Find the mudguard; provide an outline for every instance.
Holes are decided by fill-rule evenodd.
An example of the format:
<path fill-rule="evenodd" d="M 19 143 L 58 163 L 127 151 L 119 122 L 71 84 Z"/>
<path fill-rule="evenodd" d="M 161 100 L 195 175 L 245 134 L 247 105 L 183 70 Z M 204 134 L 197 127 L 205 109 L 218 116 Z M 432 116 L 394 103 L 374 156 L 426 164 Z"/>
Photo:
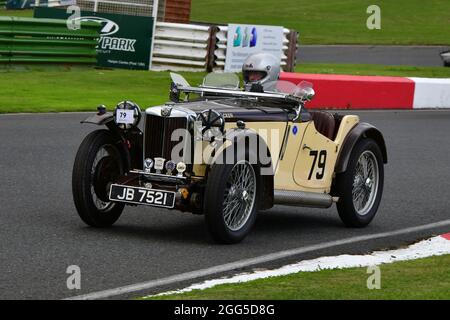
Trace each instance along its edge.
<path fill-rule="evenodd" d="M 273 171 L 271 157 L 271 152 L 264 139 L 258 136 L 258 134 L 251 130 L 247 129 L 233 129 L 228 131 L 224 137 L 225 141 L 223 144 L 209 161 L 208 163 L 215 163 L 220 155 L 224 150 L 232 145 L 237 145 L 241 144 L 243 140 L 247 137 L 251 139 L 257 139 L 258 143 L 258 148 L 267 151 L 267 155 L 270 156 L 270 163 L 262 163 L 262 167 L 271 167 L 273 175 Z M 253 153 L 257 155 L 260 152 Z"/>
<path fill-rule="evenodd" d="M 264 168 L 264 174 L 261 175 L 261 195 L 259 207 L 260 210 L 266 210 L 272 208 L 274 201 L 273 197 L 274 183 L 274 171 L 272 161 L 266 164 L 261 164 L 261 168 Z M 254 131 L 247 129 L 235 129 L 233 130 L 228 130 L 224 138 L 225 138 L 226 142 L 218 149 L 216 153 L 212 158 L 209 163 L 213 164 L 218 158 L 226 149 L 235 145 L 239 145 L 239 143 L 247 137 L 260 138 Z M 267 156 L 271 157 L 271 151 L 267 145 L 265 140 L 261 138 L 257 140 L 258 142 L 258 147 L 263 150 L 267 150 Z M 251 151 L 255 156 L 255 151 Z M 258 157 L 259 150 L 256 154 Z"/>
<path fill-rule="evenodd" d="M 121 132 L 117 126 L 114 121 L 114 117 L 113 113 L 108 112 L 101 114 L 102 113 L 97 113 L 80 122 L 83 124 L 105 125 L 117 141 L 117 146 L 120 152 L 127 170 L 131 169 L 134 165 L 135 169 L 140 167 L 133 164 L 132 157 L 130 153 L 130 142 L 128 138 Z"/>
<path fill-rule="evenodd" d="M 83 123 L 93 124 L 100 125 L 104 125 L 109 122 L 112 121 L 113 121 L 114 117 L 113 113 L 107 112 L 103 114 L 95 114 L 80 122 Z"/>
<path fill-rule="evenodd" d="M 377 128 L 370 124 L 362 122 L 356 125 L 348 134 L 343 143 L 335 168 L 335 173 L 341 173 L 346 171 L 351 154 L 354 147 L 358 141 L 362 138 L 370 138 L 376 141 L 381 150 L 384 163 L 387 163 L 387 151 L 385 142 L 384 138 L 382 134 Z"/>

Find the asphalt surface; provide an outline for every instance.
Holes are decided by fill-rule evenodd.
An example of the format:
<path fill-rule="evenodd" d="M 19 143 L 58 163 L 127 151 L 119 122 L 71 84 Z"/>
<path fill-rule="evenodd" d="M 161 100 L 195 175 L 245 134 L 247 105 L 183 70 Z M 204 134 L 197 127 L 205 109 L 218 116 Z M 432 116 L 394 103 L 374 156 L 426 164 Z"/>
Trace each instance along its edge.
<path fill-rule="evenodd" d="M 370 226 L 364 229 L 348 229 L 341 224 L 335 208 L 321 210 L 278 206 L 267 212 L 260 213 L 254 231 L 243 243 L 231 246 L 215 245 L 208 237 L 202 216 L 150 208 L 126 208 L 123 215 L 114 227 L 100 230 L 85 226 L 78 217 L 72 201 L 71 188 L 71 174 L 73 162 L 78 146 L 85 135 L 96 127 L 78 123 L 88 114 L 0 115 L 0 122 L 0 244 L 0 299 L 59 299 L 165 277 L 288 249 L 356 236 L 400 229 L 450 219 L 450 142 L 450 111 L 358 112 L 364 121 L 368 121 L 380 128 L 385 135 L 389 154 L 389 163 L 385 169 L 385 191 L 378 215 Z M 301 255 L 269 264 L 264 267 L 327 255 L 345 253 L 364 253 L 377 249 L 396 247 L 433 235 L 448 232 L 450 228 L 441 227 L 430 230 L 341 246 Z M 81 290 L 68 290 L 66 268 L 71 265 L 79 265 L 82 274 Z M 155 289 L 148 293 L 180 287 L 188 283 L 181 283 L 168 287 Z M 119 298 L 130 298 L 144 293 L 133 293 Z"/>
<path fill-rule="evenodd" d="M 360 45 L 300 45 L 297 54 L 297 63 L 303 63 L 307 62 L 314 63 L 341 63 L 364 64 L 395 65 L 426 66 L 443 66 L 443 62 L 440 56 L 441 52 L 450 50 L 449 46 L 388 46 L 378 45 L 374 46 Z"/>

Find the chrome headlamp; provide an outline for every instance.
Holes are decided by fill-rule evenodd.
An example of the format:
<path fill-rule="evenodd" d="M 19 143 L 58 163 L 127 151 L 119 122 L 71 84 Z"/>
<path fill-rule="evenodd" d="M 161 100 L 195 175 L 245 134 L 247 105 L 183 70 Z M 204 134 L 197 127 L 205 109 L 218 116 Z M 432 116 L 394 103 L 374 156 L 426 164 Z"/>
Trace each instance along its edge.
<path fill-rule="evenodd" d="M 173 174 L 172 173 L 176 168 L 176 163 L 174 161 L 168 160 L 170 161 L 167 161 L 165 165 L 166 171 L 167 174 L 169 175 Z"/>
<path fill-rule="evenodd" d="M 176 169 L 178 173 L 177 175 L 178 177 L 182 177 L 184 172 L 186 171 L 187 167 L 185 163 L 184 162 L 180 162 L 176 165 Z"/>
<path fill-rule="evenodd" d="M 144 170 L 146 173 L 150 173 L 152 168 L 153 168 L 154 164 L 154 161 L 150 158 L 146 158 L 144 161 Z"/>
<path fill-rule="evenodd" d="M 114 119 L 117 125 L 122 129 L 127 130 L 137 126 L 140 121 L 142 116 L 140 107 L 136 104 L 130 101 L 123 101 L 118 104 L 114 112 Z"/>

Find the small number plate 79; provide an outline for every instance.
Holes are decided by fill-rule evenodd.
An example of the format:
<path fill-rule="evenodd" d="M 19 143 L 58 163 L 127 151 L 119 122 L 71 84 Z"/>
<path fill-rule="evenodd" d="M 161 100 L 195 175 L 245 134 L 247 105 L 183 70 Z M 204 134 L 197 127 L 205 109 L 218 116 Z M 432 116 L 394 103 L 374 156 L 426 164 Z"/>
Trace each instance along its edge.
<path fill-rule="evenodd" d="M 120 124 L 133 124 L 134 122 L 134 110 L 118 109 L 116 111 L 116 122 Z"/>
<path fill-rule="evenodd" d="M 125 186 L 121 185 L 113 184 L 110 190 L 110 200 L 128 203 L 145 205 L 168 208 L 174 208 L 175 204 L 175 192 L 166 191 L 160 190 Z"/>

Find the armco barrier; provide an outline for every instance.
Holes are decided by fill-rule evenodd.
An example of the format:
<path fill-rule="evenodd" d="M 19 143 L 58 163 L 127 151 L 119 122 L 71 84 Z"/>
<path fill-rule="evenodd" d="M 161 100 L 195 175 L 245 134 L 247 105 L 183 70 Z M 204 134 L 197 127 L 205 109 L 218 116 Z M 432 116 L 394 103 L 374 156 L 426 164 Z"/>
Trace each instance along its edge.
<path fill-rule="evenodd" d="M 316 74 L 287 73 L 282 73 L 280 79 L 298 84 L 302 81 L 307 81 L 312 83 L 317 94 L 313 101 L 308 103 L 308 108 L 358 109 L 409 109 L 432 108 L 450 108 L 450 79 L 407 78 L 401 77 L 365 76 L 336 75 Z"/>
<path fill-rule="evenodd" d="M 157 22 L 155 30 L 152 70 L 161 70 L 210 71 L 223 71 L 225 66 L 228 26 L 207 25 L 185 24 L 161 22 Z M 291 71 L 295 68 L 298 32 L 284 28 L 283 51 L 281 65 L 284 71 Z"/>
<path fill-rule="evenodd" d="M 2 9 L 6 7 L 6 0 L 0 0 L 0 9 Z"/>
<path fill-rule="evenodd" d="M 205 71 L 207 67 L 210 33 L 210 27 L 206 26 L 161 22 L 157 22 L 156 26 L 154 42 L 152 65 L 152 70 L 169 70 Z"/>
<path fill-rule="evenodd" d="M 76 30 L 67 29 L 66 20 L 48 19 L 21 18 L 13 17 L 0 17 L 0 65 L 9 64 L 36 63 L 67 64 L 96 64 L 97 58 L 96 46 L 101 24 L 93 22 L 82 23 L 80 29 Z"/>

